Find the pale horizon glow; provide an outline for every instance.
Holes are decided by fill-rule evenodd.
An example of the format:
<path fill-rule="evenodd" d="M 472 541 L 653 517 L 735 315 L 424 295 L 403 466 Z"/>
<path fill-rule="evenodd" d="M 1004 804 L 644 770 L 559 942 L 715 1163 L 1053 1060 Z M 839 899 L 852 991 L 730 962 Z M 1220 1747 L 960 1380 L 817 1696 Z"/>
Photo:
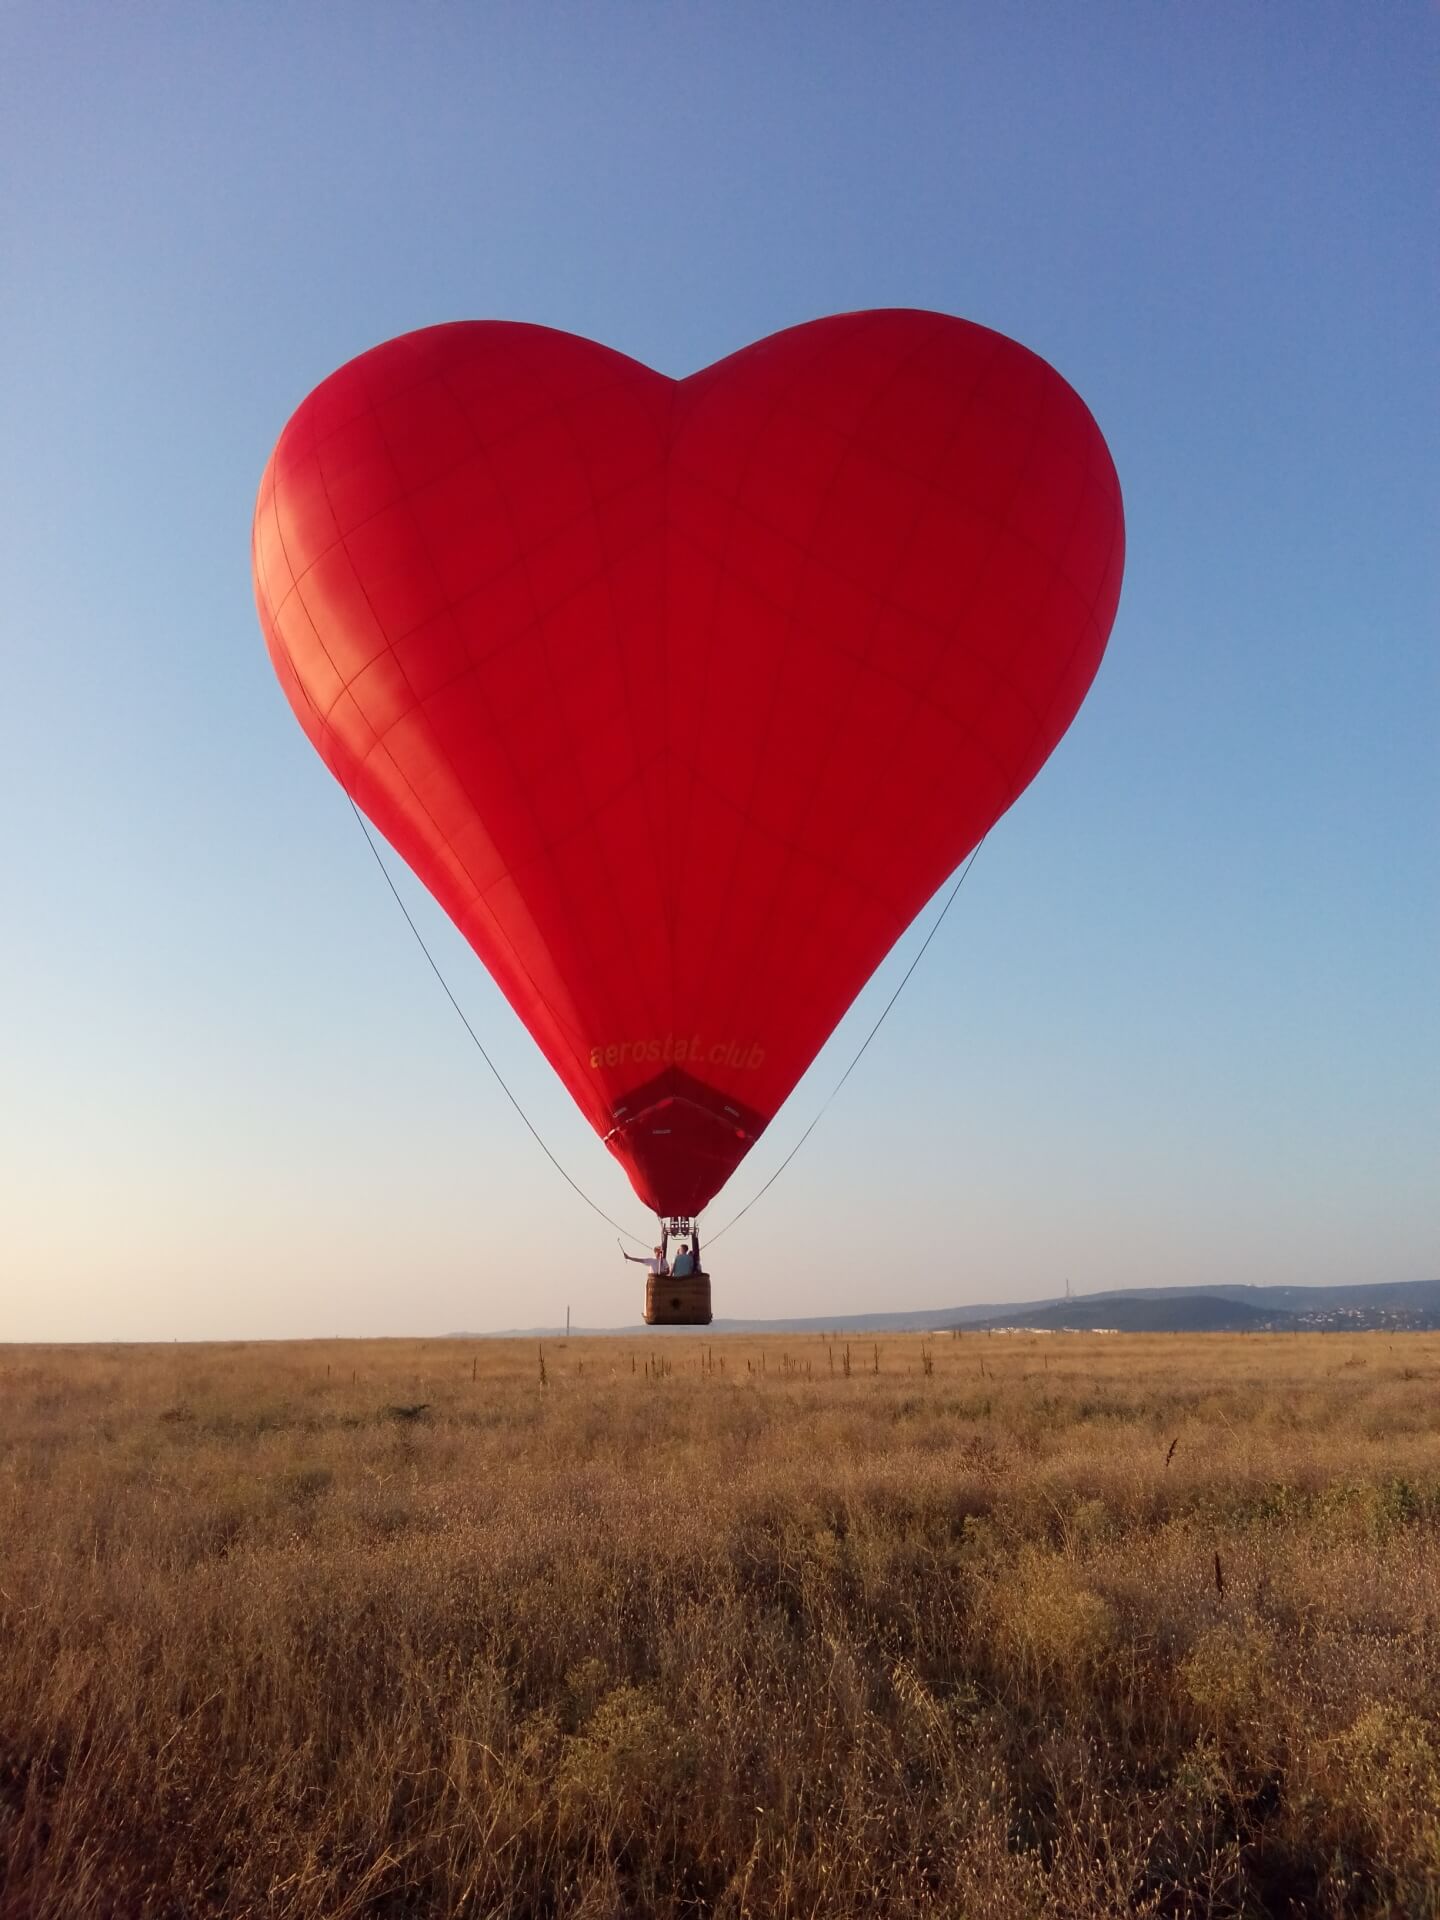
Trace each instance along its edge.
<path fill-rule="evenodd" d="M 0 1110 L 0 1341 L 405 1335 L 638 1319 L 640 1274 L 552 1171 L 492 1081 L 414 945 L 338 790 L 297 729 L 267 664 L 248 587 L 249 521 L 262 464 L 293 405 L 335 365 L 409 327 L 492 314 L 568 328 L 680 375 L 790 323 L 855 306 L 914 305 L 963 314 L 1033 346 L 1081 392 L 1106 434 L 1125 489 L 1130 564 L 1109 656 L 1070 736 L 986 846 L 952 913 L 870 1052 L 790 1169 L 710 1257 L 718 1317 L 838 1315 L 1210 1281 L 1316 1285 L 1437 1275 L 1436 768 L 1433 115 L 1440 23 L 1425 9 L 1038 7 L 583 7 L 325 12 L 261 2 L 245 9 L 17 7 L 0 18 L 0 156 L 15 187 L 0 214 L 4 628 L 5 1100 Z M 644 1239 L 650 1222 L 465 945 L 391 857 L 391 870 L 457 997 L 549 1146 L 595 1202 Z M 928 928 L 934 905 L 900 944 L 708 1217 L 713 1234 L 764 1184 L 844 1070 Z"/>

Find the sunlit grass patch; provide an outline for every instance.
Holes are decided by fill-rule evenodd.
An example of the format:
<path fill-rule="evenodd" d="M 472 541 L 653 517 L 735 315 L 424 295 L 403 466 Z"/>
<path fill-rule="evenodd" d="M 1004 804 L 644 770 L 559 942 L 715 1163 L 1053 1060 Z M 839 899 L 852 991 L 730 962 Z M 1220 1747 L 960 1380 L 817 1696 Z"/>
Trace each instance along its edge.
<path fill-rule="evenodd" d="M 1378 1915 L 1438 1913 L 1440 1338 L 900 1339 L 854 1351 L 848 1376 L 824 1339 L 666 1341 L 664 1372 L 645 1368 L 655 1346 L 622 1340 L 547 1344 L 544 1388 L 532 1346 L 441 1342 L 0 1352 L 0 1917 L 101 1920 L 136 1913 L 390 1920 L 398 1914 L 871 1916 Z"/>

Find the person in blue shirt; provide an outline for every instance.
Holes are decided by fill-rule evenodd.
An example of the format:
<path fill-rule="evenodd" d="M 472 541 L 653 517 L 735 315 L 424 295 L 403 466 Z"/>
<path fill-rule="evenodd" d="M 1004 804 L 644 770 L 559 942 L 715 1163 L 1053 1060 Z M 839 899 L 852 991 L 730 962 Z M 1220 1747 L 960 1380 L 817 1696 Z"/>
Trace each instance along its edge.
<path fill-rule="evenodd" d="M 690 1277 L 696 1273 L 696 1259 L 688 1243 L 682 1243 L 674 1263 L 673 1270 L 674 1277 Z"/>

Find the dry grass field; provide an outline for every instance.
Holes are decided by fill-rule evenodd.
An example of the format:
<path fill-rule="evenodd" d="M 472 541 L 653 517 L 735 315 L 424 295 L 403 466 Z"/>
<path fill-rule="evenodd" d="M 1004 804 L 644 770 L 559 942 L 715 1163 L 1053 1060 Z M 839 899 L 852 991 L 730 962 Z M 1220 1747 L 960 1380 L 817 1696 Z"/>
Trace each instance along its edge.
<path fill-rule="evenodd" d="M 1013 1916 L 1440 1915 L 1440 1336 L 1010 1337 L 850 1340 L 805 1337 L 594 1339 L 545 1346 L 507 1341 L 0 1350 L 0 1914 L 7 1920 L 261 1915 L 306 1920 L 393 1916 L 894 1916 Z"/>

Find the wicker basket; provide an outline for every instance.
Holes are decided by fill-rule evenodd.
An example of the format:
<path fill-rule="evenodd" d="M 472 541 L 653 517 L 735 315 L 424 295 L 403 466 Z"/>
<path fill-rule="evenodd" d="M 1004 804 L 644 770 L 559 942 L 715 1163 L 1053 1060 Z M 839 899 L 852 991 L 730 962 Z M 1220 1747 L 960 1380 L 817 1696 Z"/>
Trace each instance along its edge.
<path fill-rule="evenodd" d="M 646 1282 L 644 1321 L 650 1325 L 709 1325 L 712 1318 L 710 1277 L 703 1273 L 682 1277 L 648 1275 Z"/>

